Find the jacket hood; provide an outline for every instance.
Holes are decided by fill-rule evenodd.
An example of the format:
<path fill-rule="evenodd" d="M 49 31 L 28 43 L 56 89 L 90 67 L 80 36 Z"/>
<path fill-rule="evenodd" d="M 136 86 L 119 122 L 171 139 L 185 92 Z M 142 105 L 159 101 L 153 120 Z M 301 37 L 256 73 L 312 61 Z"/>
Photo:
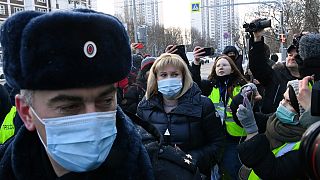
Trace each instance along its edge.
<path fill-rule="evenodd" d="M 236 55 L 237 58 L 239 55 L 239 53 L 237 49 L 235 48 L 237 47 L 231 46 L 226 46 L 223 51 L 223 52 L 221 53 L 226 55 L 230 52 L 234 52 Z"/>

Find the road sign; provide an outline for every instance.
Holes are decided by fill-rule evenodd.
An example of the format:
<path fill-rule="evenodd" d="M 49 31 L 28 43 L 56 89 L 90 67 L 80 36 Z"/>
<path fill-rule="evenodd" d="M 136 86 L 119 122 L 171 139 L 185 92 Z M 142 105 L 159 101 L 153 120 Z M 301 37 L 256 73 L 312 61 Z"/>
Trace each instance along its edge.
<path fill-rule="evenodd" d="M 191 11 L 194 12 L 200 12 L 200 2 L 195 2 L 197 3 L 192 3 L 191 6 Z"/>

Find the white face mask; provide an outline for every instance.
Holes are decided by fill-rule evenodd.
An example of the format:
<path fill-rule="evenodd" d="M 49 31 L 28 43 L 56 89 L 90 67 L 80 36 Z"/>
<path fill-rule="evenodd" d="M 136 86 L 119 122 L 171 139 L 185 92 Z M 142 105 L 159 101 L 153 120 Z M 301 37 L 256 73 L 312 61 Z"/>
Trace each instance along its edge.
<path fill-rule="evenodd" d="M 41 119 L 31 106 L 30 108 L 32 111 L 39 120 L 45 127 L 47 144 L 44 144 L 39 134 L 39 137 L 47 152 L 59 165 L 68 170 L 74 172 L 84 172 L 98 168 L 106 159 L 109 153 L 117 134 L 116 123 L 116 111 L 102 112 L 98 112 L 62 117 Z"/>

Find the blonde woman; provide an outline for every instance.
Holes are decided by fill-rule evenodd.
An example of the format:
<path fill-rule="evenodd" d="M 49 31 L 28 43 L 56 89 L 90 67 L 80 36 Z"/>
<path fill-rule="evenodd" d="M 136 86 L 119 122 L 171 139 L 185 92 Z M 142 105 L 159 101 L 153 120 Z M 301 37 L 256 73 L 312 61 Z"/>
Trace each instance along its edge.
<path fill-rule="evenodd" d="M 186 153 L 191 154 L 193 159 L 200 169 L 201 173 L 205 174 L 209 179 L 210 175 L 210 168 L 218 162 L 222 155 L 223 144 L 225 136 L 219 116 L 213 104 L 209 98 L 202 96 L 199 88 L 192 80 L 191 75 L 185 63 L 178 55 L 165 53 L 156 60 L 151 68 L 148 80 L 146 94 L 145 98 L 139 103 L 137 113 L 143 120 L 151 122 L 163 134 L 166 145 L 176 146 Z"/>

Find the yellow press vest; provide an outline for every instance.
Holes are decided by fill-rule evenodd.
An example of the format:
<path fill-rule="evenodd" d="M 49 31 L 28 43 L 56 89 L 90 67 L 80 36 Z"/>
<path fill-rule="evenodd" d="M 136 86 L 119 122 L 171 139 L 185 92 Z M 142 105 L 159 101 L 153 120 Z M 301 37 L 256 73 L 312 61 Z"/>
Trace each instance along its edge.
<path fill-rule="evenodd" d="M 5 143 L 8 139 L 14 135 L 15 129 L 14 122 L 14 118 L 16 114 L 16 107 L 14 106 L 13 105 L 10 111 L 6 116 L 1 126 L 0 131 L 0 144 L 1 144 Z"/>
<path fill-rule="evenodd" d="M 231 110 L 230 111 L 229 108 L 226 111 L 226 118 L 224 118 L 224 121 L 226 125 L 227 132 L 232 136 L 246 136 L 246 133 L 244 129 L 234 122 Z M 224 108 L 226 107 L 220 107 L 222 106 L 218 104 L 221 103 L 220 92 L 219 88 L 215 88 L 215 86 L 212 90 L 210 95 L 208 96 L 215 105 L 216 110 L 219 112 L 224 111 Z M 235 86 L 232 93 L 234 98 L 238 93 L 239 94 L 241 87 L 239 86 Z M 232 101 L 232 98 L 229 98 L 227 105 L 229 107 Z"/>
<path fill-rule="evenodd" d="M 276 157 L 279 157 L 283 155 L 288 152 L 292 151 L 297 150 L 299 149 L 300 145 L 301 142 L 299 140 L 298 142 L 288 143 L 286 143 L 281 146 L 277 148 L 272 151 Z M 260 180 L 260 179 L 255 173 L 252 169 L 248 178 L 248 180 Z"/>

